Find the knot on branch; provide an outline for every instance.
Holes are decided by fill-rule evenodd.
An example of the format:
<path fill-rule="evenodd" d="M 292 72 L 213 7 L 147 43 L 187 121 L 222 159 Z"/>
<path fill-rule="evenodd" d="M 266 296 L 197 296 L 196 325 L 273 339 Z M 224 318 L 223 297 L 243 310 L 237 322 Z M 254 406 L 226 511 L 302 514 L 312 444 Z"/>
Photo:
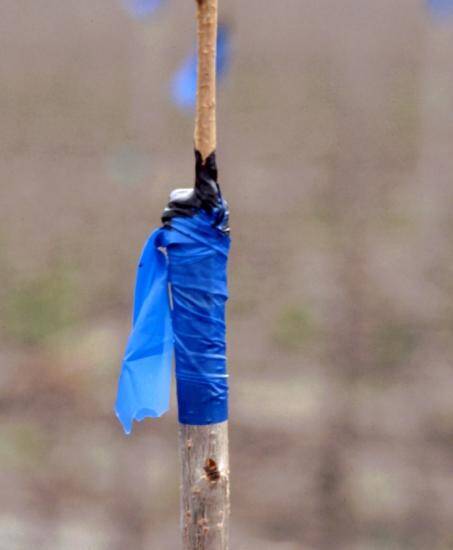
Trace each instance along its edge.
<path fill-rule="evenodd" d="M 208 479 L 211 481 L 217 481 L 220 479 L 221 475 L 216 462 L 213 458 L 208 458 L 205 463 L 204 470 Z"/>

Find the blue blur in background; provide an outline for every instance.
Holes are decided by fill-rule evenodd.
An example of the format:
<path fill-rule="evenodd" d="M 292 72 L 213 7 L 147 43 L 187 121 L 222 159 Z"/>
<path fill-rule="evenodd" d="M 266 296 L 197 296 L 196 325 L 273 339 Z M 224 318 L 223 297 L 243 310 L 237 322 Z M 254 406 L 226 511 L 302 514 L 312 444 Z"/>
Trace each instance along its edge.
<path fill-rule="evenodd" d="M 428 8 L 433 15 L 438 19 L 451 18 L 453 17 L 453 0 L 427 0 Z"/>
<path fill-rule="evenodd" d="M 163 0 L 123 0 L 123 4 L 128 13 L 137 18 L 141 18 L 146 17 L 154 13 L 160 6 L 163 2 Z"/>
<path fill-rule="evenodd" d="M 172 98 L 175 104 L 180 108 L 184 110 L 191 110 L 195 107 L 196 99 L 197 67 L 197 54 L 195 50 L 184 62 L 173 77 L 171 88 Z M 219 23 L 217 42 L 217 79 L 219 83 L 227 72 L 230 64 L 231 54 L 231 46 L 230 31 L 227 25 Z"/>

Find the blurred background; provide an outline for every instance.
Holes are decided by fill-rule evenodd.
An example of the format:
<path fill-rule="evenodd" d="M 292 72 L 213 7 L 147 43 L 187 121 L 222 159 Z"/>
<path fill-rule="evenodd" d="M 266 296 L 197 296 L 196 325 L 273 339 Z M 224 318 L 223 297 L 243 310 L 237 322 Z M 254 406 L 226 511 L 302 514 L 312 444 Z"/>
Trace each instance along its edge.
<path fill-rule="evenodd" d="M 453 325 L 453 62 L 453 20 L 450 0 L 288 0 L 277 2 L 222 0 L 221 13 L 229 40 L 220 88 L 218 155 L 222 188 L 231 205 L 233 248 L 230 267 L 229 344 L 231 391 L 232 550 L 447 550 L 453 548 L 453 401 L 452 397 Z M 146 236 L 157 226 L 170 190 L 193 183 L 191 83 L 190 69 L 196 32 L 193 0 L 81 0 L 77 2 L 0 0 L 0 108 L 1 114 L 0 147 L 0 550 L 179 549 L 179 471 L 175 406 L 162 420 L 142 422 L 127 439 L 112 412 L 122 354 L 128 334 L 136 263 Z"/>

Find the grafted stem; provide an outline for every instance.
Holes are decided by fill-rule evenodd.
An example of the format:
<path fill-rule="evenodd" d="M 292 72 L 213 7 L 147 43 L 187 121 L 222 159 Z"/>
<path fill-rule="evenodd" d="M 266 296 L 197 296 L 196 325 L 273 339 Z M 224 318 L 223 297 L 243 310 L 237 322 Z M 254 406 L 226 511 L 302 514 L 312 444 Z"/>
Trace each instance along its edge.
<path fill-rule="evenodd" d="M 180 450 L 182 463 L 181 524 L 184 550 L 228 550 L 229 516 L 230 511 L 229 496 L 228 432 L 228 422 L 204 426 L 198 426 L 180 425 Z"/>
<path fill-rule="evenodd" d="M 179 441 L 182 472 L 181 501 L 181 525 L 184 550 L 228 550 L 229 520 L 230 511 L 229 480 L 228 422 L 202 426 L 196 426 L 180 424 Z M 216 57 L 218 0 L 197 0 L 198 56 L 197 96 L 195 130 L 194 138 L 195 148 L 200 154 L 203 164 L 216 148 Z"/>

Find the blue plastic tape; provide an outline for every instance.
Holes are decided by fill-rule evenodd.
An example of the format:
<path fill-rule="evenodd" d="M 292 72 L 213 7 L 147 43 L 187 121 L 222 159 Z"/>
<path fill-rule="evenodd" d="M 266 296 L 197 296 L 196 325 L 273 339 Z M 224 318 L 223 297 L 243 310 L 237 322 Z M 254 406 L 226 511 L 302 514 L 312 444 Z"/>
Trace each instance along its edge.
<path fill-rule="evenodd" d="M 219 208 L 210 213 L 202 210 L 192 217 L 176 217 L 167 225 L 155 231 L 147 241 L 139 262 L 136 284 L 132 330 L 127 345 L 120 377 L 115 411 L 127 434 L 131 432 L 134 419 L 139 421 L 147 417 L 159 417 L 169 409 L 172 354 L 175 358 L 179 421 L 184 424 L 204 425 L 222 422 L 228 419 L 228 380 L 226 358 L 225 304 L 228 297 L 227 286 L 227 267 L 230 239 L 218 224 Z M 172 307 L 170 307 L 169 284 L 171 288 Z"/>

